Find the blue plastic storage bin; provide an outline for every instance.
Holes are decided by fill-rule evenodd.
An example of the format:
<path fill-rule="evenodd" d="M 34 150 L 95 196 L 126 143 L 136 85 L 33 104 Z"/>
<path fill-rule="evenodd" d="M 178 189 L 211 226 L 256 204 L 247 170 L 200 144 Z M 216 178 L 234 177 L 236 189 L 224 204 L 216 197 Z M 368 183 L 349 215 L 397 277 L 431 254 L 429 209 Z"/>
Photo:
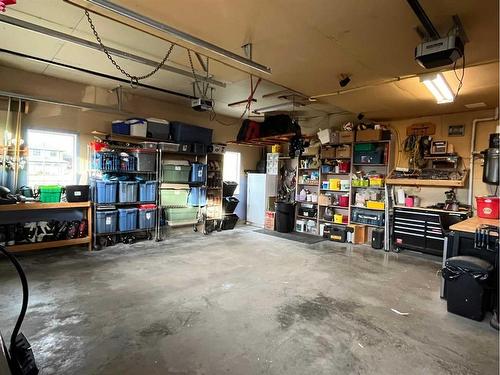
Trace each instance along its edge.
<path fill-rule="evenodd" d="M 152 202 L 156 201 L 157 182 L 155 181 L 145 181 L 139 183 L 139 201 L 144 202 Z"/>
<path fill-rule="evenodd" d="M 156 206 L 153 206 L 149 207 L 140 207 L 139 210 L 138 214 L 139 218 L 139 229 L 151 229 L 155 227 L 156 221 Z M 148 206 L 150 205 L 146 205 L 144 206 Z"/>
<path fill-rule="evenodd" d="M 130 135 L 130 124 L 124 121 L 113 121 L 112 124 L 112 133 L 119 134 Z"/>
<path fill-rule="evenodd" d="M 118 154 L 114 152 L 104 151 L 106 152 L 99 152 L 94 155 L 93 164 L 93 168 L 105 171 L 115 171 L 119 169 L 120 163 L 120 159 Z"/>
<path fill-rule="evenodd" d="M 107 210 L 101 211 L 97 210 L 96 213 L 96 233 L 109 233 L 116 232 L 117 228 L 117 214 L 118 214 L 117 210 Z"/>
<path fill-rule="evenodd" d="M 119 164 L 120 168 L 118 169 L 125 171 L 135 171 L 137 168 L 137 159 L 134 155 L 130 154 L 124 154 L 119 156 Z"/>
<path fill-rule="evenodd" d="M 188 199 L 188 204 L 191 206 L 205 206 L 207 201 L 207 189 L 202 187 L 192 187 L 189 194 Z"/>
<path fill-rule="evenodd" d="M 190 182 L 196 182 L 203 183 L 206 181 L 207 175 L 207 165 L 205 164 L 197 163 L 193 163 L 191 166 Z"/>
<path fill-rule="evenodd" d="M 137 202 L 138 182 L 134 181 L 119 181 L 119 202 L 123 203 L 136 202 Z"/>
<path fill-rule="evenodd" d="M 96 191 L 97 195 L 96 200 L 97 203 L 116 203 L 117 195 L 117 189 L 118 181 L 107 181 L 97 180 L 96 183 Z"/>
<path fill-rule="evenodd" d="M 138 209 L 136 208 L 119 208 L 118 211 L 118 215 L 119 231 L 128 231 L 137 229 L 137 225 Z"/>

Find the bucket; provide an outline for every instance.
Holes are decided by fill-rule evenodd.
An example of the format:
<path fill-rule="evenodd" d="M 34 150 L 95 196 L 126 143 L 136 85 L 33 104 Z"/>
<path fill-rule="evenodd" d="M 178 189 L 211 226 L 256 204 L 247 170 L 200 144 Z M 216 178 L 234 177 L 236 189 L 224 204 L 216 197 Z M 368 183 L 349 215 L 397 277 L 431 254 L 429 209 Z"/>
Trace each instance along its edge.
<path fill-rule="evenodd" d="M 276 214 L 276 231 L 283 233 L 288 233 L 294 230 L 295 209 L 295 204 L 286 202 L 278 202 L 275 204 Z"/>
<path fill-rule="evenodd" d="M 495 219 L 499 219 L 499 212 L 500 198 L 496 197 L 476 197 L 477 210 L 477 214 L 480 218 Z"/>

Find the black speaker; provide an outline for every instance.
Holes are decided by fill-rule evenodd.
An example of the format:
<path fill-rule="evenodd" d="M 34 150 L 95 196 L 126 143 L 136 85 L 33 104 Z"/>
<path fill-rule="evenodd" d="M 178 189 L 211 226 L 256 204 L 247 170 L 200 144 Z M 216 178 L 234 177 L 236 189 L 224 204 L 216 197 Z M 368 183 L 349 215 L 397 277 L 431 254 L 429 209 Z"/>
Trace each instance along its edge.
<path fill-rule="evenodd" d="M 384 246 L 384 229 L 380 228 L 374 228 L 372 232 L 371 244 L 372 248 L 377 249 L 382 249 Z"/>

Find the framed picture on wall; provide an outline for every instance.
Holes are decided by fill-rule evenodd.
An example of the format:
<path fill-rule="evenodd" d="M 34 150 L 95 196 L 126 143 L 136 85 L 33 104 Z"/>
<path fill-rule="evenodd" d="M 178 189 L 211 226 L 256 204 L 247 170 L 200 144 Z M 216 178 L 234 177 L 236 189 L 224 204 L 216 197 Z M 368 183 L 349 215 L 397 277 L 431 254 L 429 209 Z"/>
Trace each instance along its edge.
<path fill-rule="evenodd" d="M 450 125 L 448 128 L 448 136 L 464 136 L 464 132 L 465 126 L 463 125 Z"/>

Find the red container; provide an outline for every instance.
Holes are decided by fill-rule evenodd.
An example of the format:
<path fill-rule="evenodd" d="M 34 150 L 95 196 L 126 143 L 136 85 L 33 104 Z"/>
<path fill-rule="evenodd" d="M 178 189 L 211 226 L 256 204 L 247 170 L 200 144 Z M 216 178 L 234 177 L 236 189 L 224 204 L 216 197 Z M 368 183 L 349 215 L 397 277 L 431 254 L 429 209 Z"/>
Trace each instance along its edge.
<path fill-rule="evenodd" d="M 339 161 L 338 164 L 339 169 L 339 173 L 349 173 L 350 171 L 350 161 Z"/>
<path fill-rule="evenodd" d="M 342 195 L 338 197 L 338 205 L 342 207 L 348 207 L 349 203 L 349 196 L 347 195 Z"/>
<path fill-rule="evenodd" d="M 476 197 L 477 210 L 477 214 L 480 218 L 495 219 L 499 219 L 499 214 L 500 198 L 496 197 Z"/>
<path fill-rule="evenodd" d="M 142 204 L 138 206 L 139 210 L 155 209 L 156 207 L 156 205 L 154 204 Z"/>

